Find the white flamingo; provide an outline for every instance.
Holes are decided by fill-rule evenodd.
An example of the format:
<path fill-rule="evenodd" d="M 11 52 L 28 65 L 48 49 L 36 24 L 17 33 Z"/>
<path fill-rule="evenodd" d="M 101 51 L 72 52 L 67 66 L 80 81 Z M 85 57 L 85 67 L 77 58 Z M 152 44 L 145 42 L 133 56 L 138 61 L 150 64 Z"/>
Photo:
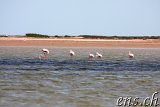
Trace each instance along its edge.
<path fill-rule="evenodd" d="M 101 54 L 97 52 L 96 55 L 97 58 L 101 59 L 102 58 L 102 54 Z"/>
<path fill-rule="evenodd" d="M 44 48 L 45 49 L 42 49 L 43 54 L 41 54 L 39 55 L 39 59 L 48 59 L 49 50 Z"/>
<path fill-rule="evenodd" d="M 130 58 L 134 58 L 134 54 L 129 51 L 128 56 Z"/>
<path fill-rule="evenodd" d="M 70 53 L 70 57 L 71 57 L 75 56 L 75 52 L 71 50 L 70 49 L 69 55 Z"/>
<path fill-rule="evenodd" d="M 90 59 L 94 58 L 94 54 L 90 53 L 89 52 L 89 57 Z"/>

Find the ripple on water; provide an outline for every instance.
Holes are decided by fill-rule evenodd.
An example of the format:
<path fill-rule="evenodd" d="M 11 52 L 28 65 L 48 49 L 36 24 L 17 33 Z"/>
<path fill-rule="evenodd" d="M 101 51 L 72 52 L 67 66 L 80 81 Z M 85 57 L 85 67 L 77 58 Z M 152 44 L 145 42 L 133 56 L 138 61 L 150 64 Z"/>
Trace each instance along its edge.
<path fill-rule="evenodd" d="M 90 106 L 95 107 L 116 107 L 116 99 L 122 96 L 142 97 L 151 96 L 153 92 L 160 90 L 160 54 L 156 54 L 160 52 L 160 49 L 132 49 L 132 53 L 134 51 L 136 58 L 131 60 L 128 59 L 126 53 L 128 54 L 128 49 L 111 49 L 105 48 L 99 49 L 95 48 L 89 50 L 96 53 L 97 49 L 103 53 L 103 57 L 100 61 L 96 59 L 90 60 L 84 55 L 88 54 L 88 48 L 72 49 L 78 54 L 75 58 L 71 59 L 68 57 L 68 48 L 56 48 L 48 47 L 52 54 L 56 49 L 56 53 L 50 55 L 50 59 L 46 60 L 39 60 L 35 58 L 38 55 L 34 53 L 30 54 L 31 52 L 35 52 L 42 47 L 18 48 L 14 47 L 14 52 L 12 48 L 3 48 L 4 53 L 0 53 L 2 57 L 0 59 L 0 94 L 1 98 L 0 102 L 0 106 L 5 107 L 40 107 L 53 106 L 57 107 L 61 106 L 70 107 L 86 107 Z M 23 51 L 15 51 L 20 49 Z M 67 54 L 64 55 L 65 51 Z M 63 51 L 62 58 L 61 55 Z M 0 46 L 0 50 L 2 49 Z"/>

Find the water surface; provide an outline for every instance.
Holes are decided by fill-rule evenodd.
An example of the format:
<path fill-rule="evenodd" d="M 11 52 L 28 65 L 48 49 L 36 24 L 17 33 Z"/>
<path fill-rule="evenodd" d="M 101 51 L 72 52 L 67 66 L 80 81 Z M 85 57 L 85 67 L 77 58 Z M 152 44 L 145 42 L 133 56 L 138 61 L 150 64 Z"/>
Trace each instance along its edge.
<path fill-rule="evenodd" d="M 60 47 L 62 48 L 54 47 L 0 47 L 0 107 L 117 107 L 116 102 L 119 97 L 127 97 L 125 96 L 145 98 L 152 95 L 155 91 L 160 92 L 160 48 L 154 48 L 142 49 L 136 48 L 132 49 L 114 48 L 70 48 Z M 39 60 L 38 56 L 43 48 L 47 48 L 50 50 L 49 59 L 47 60 Z M 103 59 L 88 59 L 89 52 L 95 53 L 98 52 L 103 54 Z M 71 59 L 68 54 L 70 49 L 74 50 L 77 55 Z M 130 50 L 137 56 L 133 59 L 128 59 L 128 51 Z"/>

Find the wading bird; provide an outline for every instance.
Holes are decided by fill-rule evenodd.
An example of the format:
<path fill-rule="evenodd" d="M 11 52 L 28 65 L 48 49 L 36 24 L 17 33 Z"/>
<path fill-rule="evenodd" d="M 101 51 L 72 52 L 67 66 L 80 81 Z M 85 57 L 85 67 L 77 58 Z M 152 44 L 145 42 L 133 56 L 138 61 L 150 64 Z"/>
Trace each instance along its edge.
<path fill-rule="evenodd" d="M 43 50 L 42 48 L 42 53 L 44 53 L 39 55 L 39 59 L 48 59 L 49 50 L 44 48 Z"/>
<path fill-rule="evenodd" d="M 89 54 L 89 59 L 90 59 L 94 58 L 94 54 L 90 53 Z"/>
<path fill-rule="evenodd" d="M 75 56 L 75 52 L 71 50 L 70 50 L 69 54 L 71 58 L 74 56 Z"/>
<path fill-rule="evenodd" d="M 128 56 L 130 58 L 134 58 L 134 54 L 129 51 Z"/>
<path fill-rule="evenodd" d="M 101 59 L 102 58 L 102 54 L 101 54 L 97 52 L 96 55 L 97 58 Z"/>

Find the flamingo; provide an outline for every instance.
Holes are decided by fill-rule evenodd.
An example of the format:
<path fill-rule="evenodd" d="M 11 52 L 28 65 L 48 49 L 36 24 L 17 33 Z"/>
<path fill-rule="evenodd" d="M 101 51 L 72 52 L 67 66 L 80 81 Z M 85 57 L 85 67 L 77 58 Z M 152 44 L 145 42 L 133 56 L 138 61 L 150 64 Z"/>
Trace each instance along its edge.
<path fill-rule="evenodd" d="M 48 59 L 49 50 L 44 48 L 45 49 L 42 49 L 43 54 L 41 54 L 39 55 L 39 59 Z"/>
<path fill-rule="evenodd" d="M 129 51 L 128 57 L 130 58 L 134 58 L 134 54 Z"/>
<path fill-rule="evenodd" d="M 94 54 L 90 53 L 89 52 L 89 57 L 90 59 L 94 58 Z"/>
<path fill-rule="evenodd" d="M 71 50 L 70 51 L 69 55 L 70 53 L 70 57 L 71 57 L 75 56 L 75 52 Z"/>
<path fill-rule="evenodd" d="M 102 54 L 101 54 L 97 52 L 96 55 L 97 58 L 101 59 L 102 58 Z"/>

